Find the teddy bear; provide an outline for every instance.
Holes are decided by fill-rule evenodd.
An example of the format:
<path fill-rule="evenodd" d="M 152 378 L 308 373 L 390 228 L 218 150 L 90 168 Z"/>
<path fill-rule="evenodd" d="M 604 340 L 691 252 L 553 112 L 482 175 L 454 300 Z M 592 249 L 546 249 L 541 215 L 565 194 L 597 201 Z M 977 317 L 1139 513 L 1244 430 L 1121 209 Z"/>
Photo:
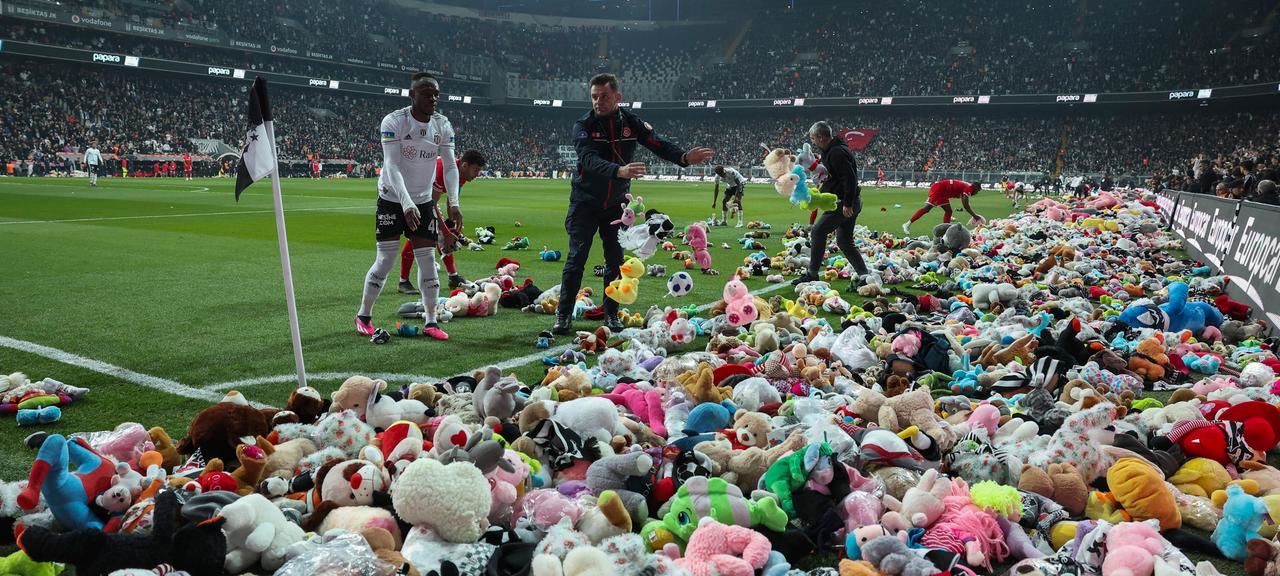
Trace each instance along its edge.
<path fill-rule="evenodd" d="M 399 518 L 413 526 L 406 538 L 400 553 L 422 572 L 439 570 L 443 561 L 460 562 L 472 553 L 472 549 L 487 548 L 486 560 L 492 552 L 493 546 L 476 544 L 488 526 L 488 516 L 491 506 L 491 494 L 488 482 L 478 468 L 467 462 L 454 462 L 446 465 L 432 459 L 418 459 L 406 468 L 391 489 L 392 504 Z"/>
<path fill-rule="evenodd" d="M 1124 522 L 1111 527 L 1106 536 L 1106 554 L 1102 566 L 1102 573 L 1115 575 L 1126 574 L 1138 575 L 1152 573 L 1154 569 L 1155 557 L 1163 554 L 1165 543 L 1157 528 L 1146 522 Z"/>
<path fill-rule="evenodd" d="M 939 476 L 936 469 L 929 469 L 922 475 L 918 483 L 907 490 L 897 510 L 891 510 L 885 513 L 881 521 L 884 526 L 894 531 L 928 527 L 941 516 L 944 508 L 943 501 L 951 492 L 951 481 Z"/>
<path fill-rule="evenodd" d="M 872 389 L 861 388 L 850 410 L 862 418 L 894 432 L 900 432 L 910 426 L 915 426 L 944 452 L 950 449 L 955 442 L 956 433 L 952 428 L 943 428 L 933 410 L 933 400 L 928 388 L 922 387 L 890 398 Z"/>
<path fill-rule="evenodd" d="M 762 163 L 773 183 L 777 192 L 784 197 L 790 197 L 800 182 L 799 177 L 795 175 L 794 170 L 797 161 L 796 157 L 790 150 L 779 148 L 770 149 L 766 148 Z"/>
<path fill-rule="evenodd" d="M 934 246 L 937 251 L 955 254 L 967 248 L 973 239 L 970 233 L 962 224 L 958 223 L 940 224 L 933 229 Z"/>
<path fill-rule="evenodd" d="M 231 463 L 236 462 L 236 447 L 241 444 L 241 438 L 254 438 L 259 435 L 266 436 L 271 430 L 271 421 L 276 411 L 272 409 L 258 409 L 246 403 L 224 400 L 203 409 L 189 424 L 187 434 L 176 446 L 178 453 L 188 455 L 193 454 L 198 448 L 205 459 L 220 458 L 231 467 Z M 228 393 L 228 398 L 240 395 Z"/>
<path fill-rule="evenodd" d="M 754 447 L 765 449 L 769 447 L 768 435 L 773 429 L 772 419 L 761 413 L 740 409 L 735 412 L 733 417 L 731 442 L 734 442 L 735 449 Z"/>
<path fill-rule="evenodd" d="M 1162 380 L 1166 372 L 1165 367 L 1169 365 L 1170 359 L 1165 353 L 1164 340 L 1162 334 L 1158 333 L 1152 337 L 1140 340 L 1129 360 L 1128 369 L 1149 382 Z"/>
<path fill-rule="evenodd" d="M 1029 465 L 1024 465 L 1018 483 L 1018 490 L 1039 494 L 1053 500 L 1074 516 L 1080 515 L 1084 510 L 1089 494 L 1089 490 L 1075 466 L 1069 463 L 1051 463 L 1046 470 Z"/>
<path fill-rule="evenodd" d="M 708 457 L 715 465 L 714 474 L 728 482 L 737 485 L 745 494 L 757 489 L 759 480 L 772 465 L 787 454 L 803 449 L 806 443 L 803 433 L 796 431 L 789 435 L 782 443 L 767 450 L 753 447 L 739 450 L 734 449 L 728 440 L 717 440 L 700 442 L 693 447 L 696 451 Z"/>
<path fill-rule="evenodd" d="M 398 550 L 399 546 L 397 540 L 390 531 L 381 527 L 371 527 L 361 530 L 360 534 L 365 540 L 378 558 L 388 565 L 375 572 L 369 576 L 422 576 L 414 565 L 407 560 Z"/>
<path fill-rule="evenodd" d="M 704 518 L 693 533 L 681 558 L 675 544 L 668 544 L 663 551 L 675 561 L 676 567 L 696 576 L 752 576 L 765 565 L 772 547 L 767 537 L 751 529 L 740 526 L 727 526 L 709 518 Z"/>
<path fill-rule="evenodd" d="M 1017 288 L 1009 283 L 981 283 L 973 286 L 971 291 L 975 308 L 986 311 L 998 309 L 1002 310 L 1012 304 L 1018 296 Z"/>
<path fill-rule="evenodd" d="M 547 397 L 565 402 L 590 395 L 592 388 L 592 381 L 590 376 L 586 371 L 575 365 L 548 367 L 540 386 L 550 392 L 544 397 L 541 390 L 535 391 L 535 397 L 542 398 Z"/>
<path fill-rule="evenodd" d="M 240 498 L 222 508 L 216 516 L 224 520 L 223 531 L 226 536 L 227 552 L 223 566 L 227 572 L 238 574 L 244 572 L 257 565 L 268 571 L 276 571 L 286 560 L 286 548 L 305 539 L 305 534 L 301 528 L 287 519 L 282 511 L 261 494 L 251 494 Z"/>

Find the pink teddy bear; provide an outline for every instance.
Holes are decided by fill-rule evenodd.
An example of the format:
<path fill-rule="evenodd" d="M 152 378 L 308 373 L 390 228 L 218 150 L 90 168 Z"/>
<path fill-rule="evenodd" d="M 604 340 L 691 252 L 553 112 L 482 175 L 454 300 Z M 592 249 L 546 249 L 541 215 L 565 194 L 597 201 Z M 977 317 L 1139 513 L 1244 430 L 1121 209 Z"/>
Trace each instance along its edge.
<path fill-rule="evenodd" d="M 725 312 L 730 325 L 737 327 L 749 324 L 757 319 L 758 311 L 755 306 L 754 300 L 747 288 L 739 279 L 735 277 L 725 284 L 723 295 L 726 306 Z"/>
<path fill-rule="evenodd" d="M 685 242 L 692 248 L 695 262 L 704 273 L 708 273 L 711 269 L 711 258 L 708 248 L 707 232 L 704 226 L 700 223 L 696 223 L 689 226 L 686 231 Z"/>
<path fill-rule="evenodd" d="M 680 558 L 677 545 L 671 542 L 664 547 L 664 552 L 673 559 L 677 567 L 695 576 L 754 576 L 756 570 L 764 568 L 771 550 L 771 544 L 765 536 L 749 528 L 721 524 L 708 517 L 703 517 L 686 546 L 684 558 Z"/>
<path fill-rule="evenodd" d="M 1102 565 L 1102 576 L 1143 576 L 1152 574 L 1154 570 L 1155 556 L 1163 554 L 1164 542 L 1157 529 L 1145 522 L 1124 522 L 1111 527 L 1106 534 L 1107 553 Z"/>

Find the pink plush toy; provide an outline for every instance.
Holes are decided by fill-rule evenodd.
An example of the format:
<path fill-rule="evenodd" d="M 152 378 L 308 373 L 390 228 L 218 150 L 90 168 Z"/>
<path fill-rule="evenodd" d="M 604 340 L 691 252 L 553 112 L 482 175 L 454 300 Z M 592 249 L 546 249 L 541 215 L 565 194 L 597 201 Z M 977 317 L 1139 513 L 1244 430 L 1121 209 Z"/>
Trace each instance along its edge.
<path fill-rule="evenodd" d="M 505 450 L 503 458 L 511 468 L 510 472 L 502 466 L 497 466 L 487 476 L 490 485 L 492 500 L 489 515 L 489 520 L 492 525 L 510 526 L 513 521 L 512 515 L 514 510 L 519 510 L 523 502 L 521 486 L 527 487 L 527 483 L 531 470 L 528 464 L 514 452 L 510 450 Z"/>
<path fill-rule="evenodd" d="M 86 436 L 90 444 L 95 450 L 104 455 L 109 456 L 118 462 L 128 463 L 132 467 L 139 470 L 138 461 L 142 453 L 155 449 L 146 428 L 140 424 L 131 422 L 120 423 L 113 431 L 96 433 Z"/>
<path fill-rule="evenodd" d="M 899 335 L 892 340 L 892 353 L 899 354 L 909 357 L 914 357 L 918 354 L 921 344 L 920 336 L 914 332 L 910 331 Z"/>
<path fill-rule="evenodd" d="M 952 481 L 950 494 L 943 499 L 944 511 L 935 523 L 927 529 L 920 542 L 927 547 L 947 550 L 961 555 L 970 567 L 991 569 L 993 563 L 999 563 L 1009 556 L 1010 551 L 1003 531 L 993 514 L 975 505 L 972 501 L 968 486 L 963 480 L 957 478 Z"/>
<path fill-rule="evenodd" d="M 1068 212 L 1062 208 L 1057 206 L 1051 206 L 1044 211 L 1043 216 L 1044 217 L 1055 221 L 1062 222 L 1066 221 L 1069 216 Z"/>
<path fill-rule="evenodd" d="M 1164 549 L 1164 541 L 1156 528 L 1144 522 L 1125 522 L 1113 526 L 1106 534 L 1107 551 L 1102 567 L 1102 576 L 1150 576 L 1154 571 L 1155 555 L 1161 554 Z"/>
<path fill-rule="evenodd" d="M 1089 202 L 1089 206 L 1097 210 L 1112 208 L 1121 204 L 1118 198 L 1112 194 L 1104 191 L 1098 194 L 1098 196 Z"/>
<path fill-rule="evenodd" d="M 539 489 L 527 493 L 523 500 L 523 504 L 519 509 L 517 520 L 543 532 L 563 519 L 568 519 L 572 525 L 576 525 L 583 512 L 575 500 L 554 489 Z"/>
<path fill-rule="evenodd" d="M 723 294 L 726 305 L 725 313 L 730 325 L 737 327 L 747 325 L 756 320 L 758 316 L 758 311 L 755 306 L 754 300 L 746 286 L 736 277 L 726 283 Z"/>
<path fill-rule="evenodd" d="M 656 434 L 664 438 L 668 435 L 665 426 L 665 411 L 663 407 L 663 397 L 662 390 L 657 388 L 645 390 L 631 383 L 619 383 L 611 393 L 601 395 L 617 405 L 624 406 L 635 415 Z"/>
<path fill-rule="evenodd" d="M 706 229 L 702 223 L 694 223 L 687 228 L 684 242 L 692 248 L 694 255 L 694 259 L 697 264 L 704 272 L 710 270 L 711 266 L 711 257 L 707 248 L 708 244 L 707 233 Z"/>
<path fill-rule="evenodd" d="M 664 548 L 664 552 L 673 559 L 677 567 L 695 576 L 754 576 L 757 570 L 763 568 L 771 551 L 771 544 L 765 536 L 749 528 L 721 524 L 708 517 L 703 517 L 686 546 L 684 558 L 680 558 L 677 544 L 669 543 Z"/>

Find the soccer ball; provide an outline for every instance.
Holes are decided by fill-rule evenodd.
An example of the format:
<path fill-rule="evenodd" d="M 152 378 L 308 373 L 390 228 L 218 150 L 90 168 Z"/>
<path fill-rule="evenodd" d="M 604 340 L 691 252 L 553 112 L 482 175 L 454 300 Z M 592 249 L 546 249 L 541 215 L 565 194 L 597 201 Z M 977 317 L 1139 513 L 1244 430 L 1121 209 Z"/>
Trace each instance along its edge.
<path fill-rule="evenodd" d="M 670 276 L 667 284 L 670 296 L 681 297 L 688 295 L 691 291 L 693 287 L 693 280 L 690 274 L 681 270 Z"/>

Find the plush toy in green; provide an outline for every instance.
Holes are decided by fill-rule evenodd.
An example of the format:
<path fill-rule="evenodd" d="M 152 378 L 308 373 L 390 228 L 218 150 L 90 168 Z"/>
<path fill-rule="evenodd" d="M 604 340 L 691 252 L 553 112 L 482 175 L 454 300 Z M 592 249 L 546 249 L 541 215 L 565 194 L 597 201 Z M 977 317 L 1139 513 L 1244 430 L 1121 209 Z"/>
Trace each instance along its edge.
<path fill-rule="evenodd" d="M 831 467 L 830 456 L 834 453 L 829 443 L 824 442 L 820 444 L 811 444 L 803 451 L 798 451 L 780 459 L 770 466 L 763 478 L 764 488 L 778 497 L 782 510 L 790 517 L 795 517 L 797 513 L 793 503 L 792 492 L 804 486 L 815 472 L 822 476 L 824 470 L 829 472 Z"/>
<path fill-rule="evenodd" d="M 56 576 L 64 571 L 64 566 L 53 562 L 35 562 L 23 551 L 19 550 L 6 557 L 0 558 L 0 574 L 9 575 L 32 576 Z"/>
<path fill-rule="evenodd" d="M 828 211 L 834 211 L 838 208 L 839 197 L 834 194 L 821 192 L 816 188 L 810 187 L 808 200 L 800 202 L 799 207 L 805 210 L 825 212 Z"/>
<path fill-rule="evenodd" d="M 750 528 L 760 526 L 776 532 L 784 531 L 788 523 L 788 516 L 771 497 L 756 501 L 744 497 L 740 489 L 721 478 L 710 478 L 695 476 L 685 481 L 672 499 L 670 509 L 661 519 L 647 523 L 641 531 L 642 538 L 647 542 L 657 542 L 662 540 L 649 535 L 663 532 L 682 549 L 688 541 L 703 517 L 711 518 L 725 525 L 736 525 Z"/>

